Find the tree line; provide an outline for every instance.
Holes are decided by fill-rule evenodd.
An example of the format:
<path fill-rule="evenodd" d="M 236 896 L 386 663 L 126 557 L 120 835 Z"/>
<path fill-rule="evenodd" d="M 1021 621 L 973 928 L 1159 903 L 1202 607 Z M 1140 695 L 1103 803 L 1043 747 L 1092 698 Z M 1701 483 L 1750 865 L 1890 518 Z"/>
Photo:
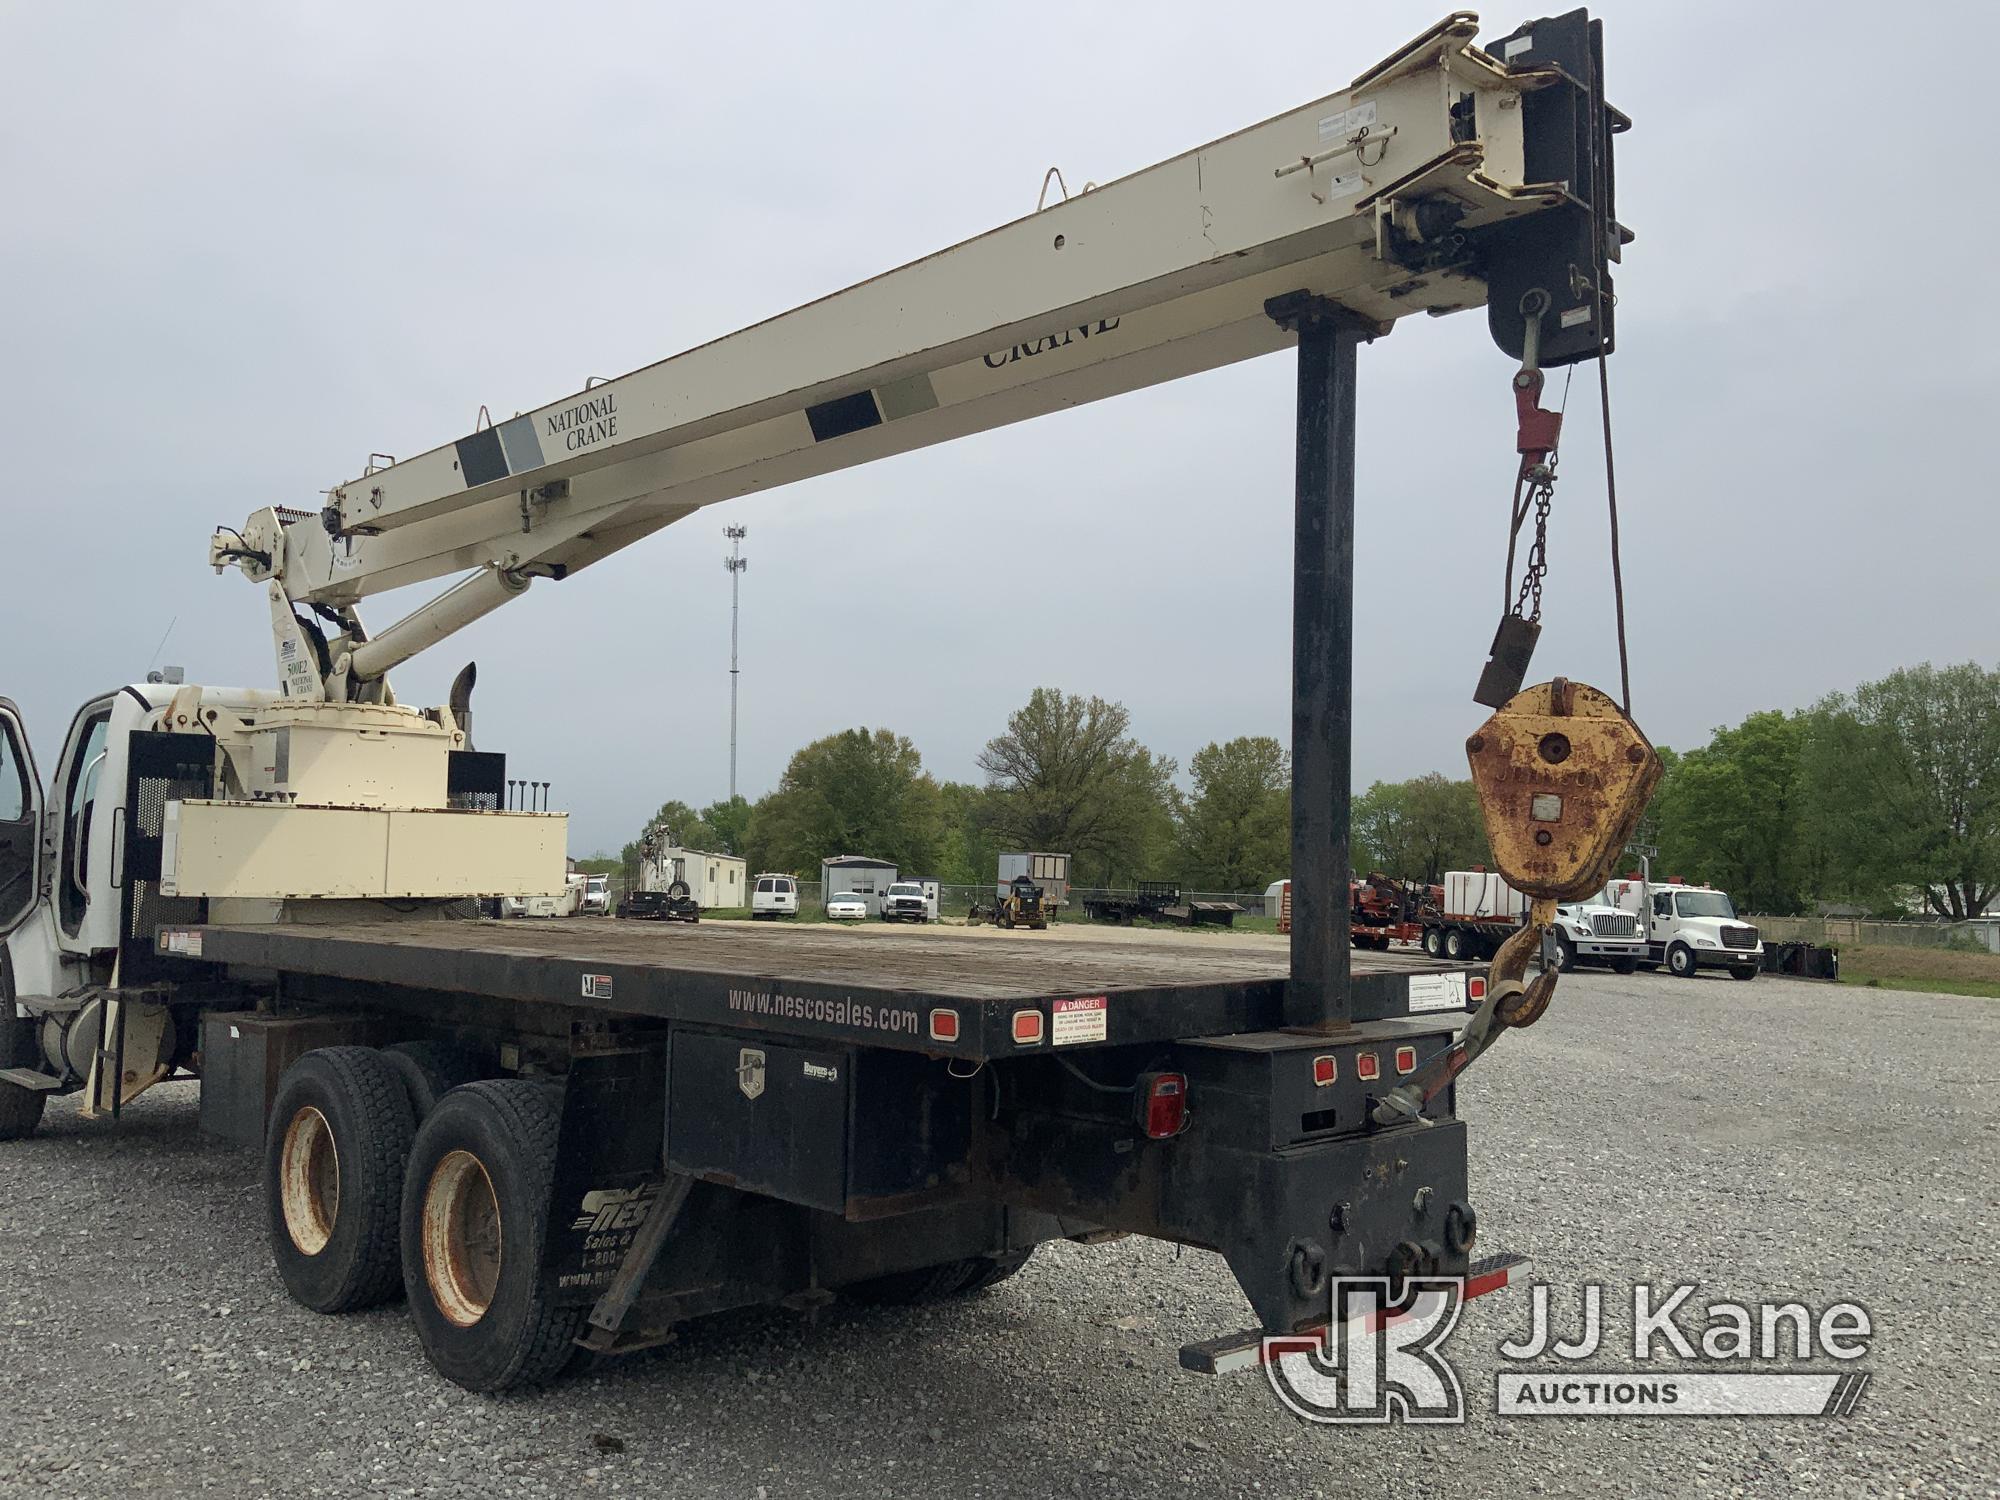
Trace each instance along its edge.
<path fill-rule="evenodd" d="M 653 818 L 686 846 L 744 855 L 753 868 L 815 877 L 824 856 L 864 852 L 955 885 L 992 880 L 1001 850 L 1069 852 L 1073 884 L 1121 887 L 1146 879 L 1174 879 L 1190 890 L 1257 891 L 1288 873 L 1291 774 L 1287 751 L 1268 735 L 1210 742 L 1191 757 L 1184 790 L 1176 761 L 1137 743 L 1123 705 L 1039 687 L 978 756 L 981 782 L 941 781 L 928 774 L 912 741 L 887 729 L 845 729 L 799 749 L 768 796 L 693 806 L 669 800 Z M 1743 910 L 1791 915 L 1833 902 L 1880 915 L 1981 916 L 2000 895 L 2000 670 L 1922 664 L 1795 712 L 1759 711 L 1685 753 L 1662 747 L 1665 774 L 1638 838 L 1658 849 L 1654 870 L 1727 888 Z M 1492 864 L 1473 784 L 1435 773 L 1371 786 L 1352 803 L 1353 869 L 1435 885 L 1446 870 Z M 636 839 L 618 861 L 633 880 L 640 860 Z"/>
<path fill-rule="evenodd" d="M 865 854 L 895 862 L 899 870 L 959 885 L 991 881 L 1000 851 L 1037 850 L 1069 853 L 1074 885 L 1128 886 L 1141 879 L 1172 879 L 1205 889 L 1254 889 L 1284 874 L 1289 844 L 1290 759 L 1278 740 L 1251 735 L 1204 746 L 1190 759 L 1187 790 L 1177 784 L 1178 764 L 1134 739 L 1124 705 L 1038 687 L 980 752 L 978 782 L 939 780 L 926 771 L 916 745 L 888 728 L 851 727 L 795 751 L 775 789 L 754 803 L 740 797 L 697 809 L 680 800 L 666 801 L 648 824 L 667 828 L 682 846 L 742 855 L 754 869 L 817 877 L 821 859 L 837 854 Z M 635 837 L 617 861 L 629 882 L 636 879 L 641 854 Z"/>
<path fill-rule="evenodd" d="M 1833 904 L 1884 917 L 1926 915 L 1960 920 L 1985 914 L 2000 894 L 2000 672 L 1969 663 L 1938 668 L 1927 663 L 1825 698 L 1806 710 L 1754 712 L 1736 726 L 1717 729 L 1707 745 L 1681 754 L 1663 749 L 1667 769 L 1641 836 L 1659 849 L 1654 871 L 1704 880 L 1729 890 L 1744 910 L 1793 915 Z"/>

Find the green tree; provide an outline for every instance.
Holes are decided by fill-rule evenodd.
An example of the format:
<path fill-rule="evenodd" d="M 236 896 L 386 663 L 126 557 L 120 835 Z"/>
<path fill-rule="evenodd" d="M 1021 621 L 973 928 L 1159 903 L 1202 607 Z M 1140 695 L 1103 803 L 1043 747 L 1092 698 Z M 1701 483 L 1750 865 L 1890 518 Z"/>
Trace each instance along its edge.
<path fill-rule="evenodd" d="M 712 832 L 714 851 L 740 855 L 744 853 L 746 835 L 751 813 L 751 804 L 740 795 L 714 802 L 701 811 L 700 818 Z"/>
<path fill-rule="evenodd" d="M 776 790 L 753 807 L 747 824 L 744 845 L 757 869 L 787 871 L 814 878 L 822 858 L 840 854 L 864 854 L 893 861 L 911 874 L 931 874 L 942 842 L 942 817 L 938 785 L 922 768 L 920 756 L 910 740 L 885 729 L 854 728 L 815 741 L 794 754 Z"/>
<path fill-rule="evenodd" d="M 663 828 L 678 847 L 713 852 L 722 852 L 716 830 L 686 802 L 675 799 L 664 802 L 645 826 Z"/>
<path fill-rule="evenodd" d="M 1226 891 L 1261 890 L 1288 870 L 1290 850 L 1290 757 L 1275 738 L 1257 736 L 1210 744 L 1197 751 L 1189 765 L 1194 794 L 1185 802 L 1179 829 L 1180 872 L 1183 880 L 1206 889 Z"/>
<path fill-rule="evenodd" d="M 1803 716 L 1766 711 L 1752 714 L 1734 728 L 1718 728 L 1707 745 L 1674 758 L 1655 796 L 1651 812 L 1655 840 L 1660 851 L 1655 873 L 1686 876 L 1725 888 L 1744 911 L 1792 914 L 1802 910 L 1809 894 L 1804 840 L 1807 793 L 1802 759 L 1811 728 Z"/>
<path fill-rule="evenodd" d="M 935 874 L 946 884 L 982 885 L 993 881 L 997 874 L 997 847 L 987 821 L 986 802 L 989 794 L 984 787 L 966 783 L 947 782 L 940 784 L 941 837 Z"/>
<path fill-rule="evenodd" d="M 1940 668 L 1925 663 L 1828 699 L 1816 709 L 1820 733 L 1810 764 L 1814 796 L 1825 807 L 1823 837 L 1844 877 L 1857 887 L 1915 886 L 1930 909 L 1957 920 L 1982 915 L 2000 894 L 2000 672 L 1967 663 Z"/>
<path fill-rule="evenodd" d="M 1469 780 L 1451 780 L 1436 772 L 1396 783 L 1377 782 L 1352 802 L 1352 860 L 1357 874 L 1377 873 L 1428 884 L 1440 883 L 1444 871 L 1491 864 L 1491 855 L 1475 789 Z"/>
<path fill-rule="evenodd" d="M 1087 877 L 1104 884 L 1150 875 L 1172 850 L 1176 801 L 1172 783 L 1176 762 L 1155 755 L 1130 736 L 1128 710 L 1116 703 L 1037 687 L 1024 707 L 1010 715 L 1005 733 L 989 741 L 978 762 L 987 777 L 985 825 L 999 846 L 1010 850 L 1064 852 L 1073 858 L 1072 879 L 1079 884 Z"/>

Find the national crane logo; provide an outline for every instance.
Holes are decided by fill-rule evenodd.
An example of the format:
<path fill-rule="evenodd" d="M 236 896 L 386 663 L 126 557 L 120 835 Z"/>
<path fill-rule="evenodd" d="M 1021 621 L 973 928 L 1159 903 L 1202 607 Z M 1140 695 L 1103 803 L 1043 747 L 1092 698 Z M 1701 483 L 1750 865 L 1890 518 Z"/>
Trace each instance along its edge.
<path fill-rule="evenodd" d="M 576 403 L 546 417 L 546 438 L 560 438 L 566 450 L 573 453 L 618 437 L 616 397 L 614 391 L 606 390 L 599 395 Z"/>
<path fill-rule="evenodd" d="M 1120 321 L 1117 317 L 1080 325 L 1024 343 L 1016 343 L 1007 352 L 987 354 L 981 357 L 988 368 L 999 369 L 1011 363 L 1068 346 L 1073 342 L 1100 336 L 1118 328 Z"/>

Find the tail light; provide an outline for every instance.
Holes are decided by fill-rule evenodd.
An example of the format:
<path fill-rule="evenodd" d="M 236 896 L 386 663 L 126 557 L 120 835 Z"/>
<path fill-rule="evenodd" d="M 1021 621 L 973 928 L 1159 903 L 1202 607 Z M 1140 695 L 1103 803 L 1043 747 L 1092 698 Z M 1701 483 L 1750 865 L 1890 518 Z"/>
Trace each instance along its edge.
<path fill-rule="evenodd" d="M 1017 1045 L 1036 1045 L 1042 1041 L 1044 1032 L 1043 1016 L 1039 1010 L 1017 1010 L 1012 1017 L 1011 1026 L 1013 1042 Z"/>
<path fill-rule="evenodd" d="M 1416 1048 L 1410 1044 L 1396 1047 L 1394 1058 L 1396 1070 L 1399 1075 L 1406 1075 L 1414 1071 L 1416 1064 Z"/>
<path fill-rule="evenodd" d="M 960 1018 L 956 1009 L 938 1008 L 931 1011 L 929 1017 L 929 1034 L 932 1040 L 945 1043 L 955 1043 L 960 1037 Z"/>
<path fill-rule="evenodd" d="M 1380 1062 L 1378 1054 L 1372 1051 L 1361 1051 L 1356 1056 L 1356 1075 L 1359 1080 L 1366 1082 L 1377 1081 L 1380 1076 Z"/>
<path fill-rule="evenodd" d="M 1179 1135 L 1186 1127 L 1187 1081 L 1184 1074 L 1171 1072 L 1141 1074 L 1138 1093 L 1142 1126 L 1147 1137 L 1157 1140 L 1170 1139 Z"/>
<path fill-rule="evenodd" d="M 1321 1087 L 1329 1086 L 1336 1082 L 1338 1074 L 1337 1067 L 1337 1056 L 1333 1054 L 1315 1056 L 1312 1063 L 1313 1079 L 1315 1085 Z"/>
<path fill-rule="evenodd" d="M 1481 1001 L 1485 998 L 1486 990 L 1486 981 L 1484 977 L 1475 975 L 1468 978 L 1467 983 L 1468 998 L 1473 1001 Z"/>

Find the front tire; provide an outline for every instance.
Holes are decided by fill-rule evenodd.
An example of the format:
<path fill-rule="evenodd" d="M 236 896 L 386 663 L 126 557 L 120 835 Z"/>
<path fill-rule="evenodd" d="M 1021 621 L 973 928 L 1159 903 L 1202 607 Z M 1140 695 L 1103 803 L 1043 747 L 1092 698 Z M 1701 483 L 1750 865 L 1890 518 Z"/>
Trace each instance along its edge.
<path fill-rule="evenodd" d="M 1558 932 L 1556 936 L 1554 966 L 1558 972 L 1565 973 L 1574 971 L 1577 963 L 1577 952 L 1574 941 L 1565 934 Z"/>
<path fill-rule="evenodd" d="M 1688 979 L 1696 977 L 1698 968 L 1693 950 L 1684 943 L 1675 943 L 1667 951 L 1667 967 L 1674 977 Z"/>
<path fill-rule="evenodd" d="M 8 1081 L 0 1080 L 0 1141 L 27 1139 L 38 1127 L 45 1109 L 46 1095 L 44 1091 L 26 1088 Z"/>
<path fill-rule="evenodd" d="M 315 1311 L 332 1315 L 375 1305 L 395 1297 L 402 1284 L 398 1231 L 405 1165 L 416 1130 L 414 1110 L 402 1079 L 381 1052 L 347 1045 L 308 1052 L 283 1076 L 267 1132 L 264 1179 L 273 1256 L 281 1279 L 294 1300 Z"/>
<path fill-rule="evenodd" d="M 540 1274 L 562 1115 L 559 1085 L 511 1079 L 471 1083 L 450 1093 L 425 1123 L 412 1150 L 402 1201 L 402 1263 L 412 1317 L 427 1357 L 439 1372 L 466 1389 L 486 1393 L 546 1383 L 570 1360 L 586 1308 L 553 1304 Z"/>

